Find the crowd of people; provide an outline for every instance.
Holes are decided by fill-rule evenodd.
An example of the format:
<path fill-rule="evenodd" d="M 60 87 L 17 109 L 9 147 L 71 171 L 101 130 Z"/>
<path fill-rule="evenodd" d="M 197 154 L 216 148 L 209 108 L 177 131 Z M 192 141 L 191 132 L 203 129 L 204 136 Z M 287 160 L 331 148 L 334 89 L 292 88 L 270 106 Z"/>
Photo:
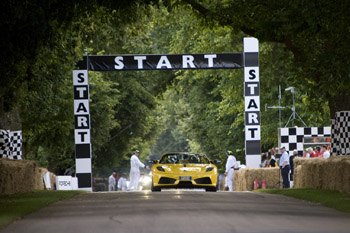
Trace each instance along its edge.
<path fill-rule="evenodd" d="M 331 158 L 330 157 L 330 153 L 328 147 L 325 145 L 321 146 L 318 146 L 314 148 L 310 147 L 308 148 L 304 151 L 302 156 L 298 154 L 298 152 L 296 149 L 292 151 L 294 152 L 290 155 L 290 160 L 293 160 L 295 156 L 296 157 L 312 158 L 321 157 L 327 159 Z M 269 149 L 267 153 L 262 153 L 261 158 L 261 163 L 260 167 L 278 167 L 278 161 L 282 154 L 281 149 L 277 147 Z"/>
<path fill-rule="evenodd" d="M 118 173 L 114 172 L 109 176 L 108 181 L 108 191 L 116 191 L 118 190 L 123 191 L 127 191 L 127 183 L 126 174 L 122 174 L 122 175 L 119 179 L 118 177 Z M 117 181 L 118 179 L 118 183 Z"/>
<path fill-rule="evenodd" d="M 280 167 L 281 171 L 281 175 L 283 180 L 283 188 L 290 188 L 290 181 L 293 181 L 294 171 L 294 163 L 293 161 L 295 157 L 314 158 L 319 157 L 329 159 L 330 153 L 327 146 L 323 145 L 324 146 L 319 146 L 315 147 L 315 151 L 312 147 L 307 148 L 303 153 L 303 155 L 299 155 L 296 149 L 293 150 L 292 154 L 289 154 L 283 146 L 279 148 L 273 148 L 269 149 L 267 153 L 262 153 L 261 158 L 261 162 L 260 167 L 264 168 L 265 167 Z"/>
<path fill-rule="evenodd" d="M 304 152 L 303 157 L 308 158 L 322 157 L 326 159 L 329 159 L 330 155 L 330 153 L 327 146 L 324 145 L 320 147 L 319 146 L 315 148 L 315 152 L 314 149 L 311 147 L 310 147 L 305 151 Z"/>

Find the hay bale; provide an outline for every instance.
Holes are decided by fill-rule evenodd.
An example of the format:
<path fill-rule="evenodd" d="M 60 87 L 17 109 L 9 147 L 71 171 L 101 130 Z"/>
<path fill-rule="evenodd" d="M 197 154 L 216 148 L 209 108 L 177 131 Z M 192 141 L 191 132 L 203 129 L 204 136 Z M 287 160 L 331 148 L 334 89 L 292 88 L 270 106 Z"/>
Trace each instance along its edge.
<path fill-rule="evenodd" d="M 299 188 L 303 187 L 303 181 L 302 177 L 304 177 L 303 172 L 302 165 L 300 165 L 294 168 L 293 187 L 294 186 L 295 188 Z"/>
<path fill-rule="evenodd" d="M 309 187 L 318 189 L 337 190 L 344 193 L 350 193 L 350 156 L 340 156 L 334 157 L 334 156 L 329 159 L 317 158 L 310 159 L 300 158 L 295 158 L 296 168 L 295 166 L 294 185 L 296 188 Z"/>
<path fill-rule="evenodd" d="M 266 188 L 277 188 L 279 187 L 278 183 L 280 179 L 280 177 L 279 168 L 246 168 L 235 172 L 234 183 L 234 190 L 237 191 L 249 191 L 253 190 L 253 186 L 255 178 L 256 180 L 257 178 L 260 184 L 263 179 L 265 179 L 266 183 Z"/>
<path fill-rule="evenodd" d="M 294 167 L 294 168 L 298 167 L 298 166 L 303 164 L 304 163 L 310 159 L 306 158 L 300 157 L 296 157 L 293 159 Z"/>
<path fill-rule="evenodd" d="M 340 170 L 343 171 L 343 175 L 341 183 L 343 183 L 342 190 L 340 190 L 341 192 L 346 193 L 350 193 L 350 156 L 348 159 L 344 160 Z"/>
<path fill-rule="evenodd" d="M 0 159 L 0 194 L 8 194 L 28 192 L 35 190 L 40 190 L 44 189 L 44 184 L 42 179 L 41 170 L 34 161 L 23 160 Z"/>
<path fill-rule="evenodd" d="M 244 178 L 246 173 L 246 169 L 241 169 L 237 171 L 235 171 L 234 180 L 234 191 L 242 191 L 247 189 L 245 187 L 247 186 L 246 181 Z"/>
<path fill-rule="evenodd" d="M 334 165 L 332 169 L 329 173 L 329 175 L 333 178 L 332 181 L 334 183 L 333 187 L 334 189 L 344 193 L 350 193 L 350 171 L 349 173 L 350 167 L 350 156 L 340 156 L 333 158 L 329 161 Z"/>

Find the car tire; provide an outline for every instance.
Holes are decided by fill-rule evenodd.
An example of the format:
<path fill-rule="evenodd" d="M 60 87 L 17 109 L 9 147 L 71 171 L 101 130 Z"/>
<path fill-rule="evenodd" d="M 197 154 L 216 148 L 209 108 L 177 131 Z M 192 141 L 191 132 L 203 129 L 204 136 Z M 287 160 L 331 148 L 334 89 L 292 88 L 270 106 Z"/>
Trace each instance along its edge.
<path fill-rule="evenodd" d="M 211 188 L 206 188 L 206 192 L 216 192 L 217 191 L 216 187 L 209 187 Z"/>
<path fill-rule="evenodd" d="M 151 191 L 154 192 L 160 192 L 161 190 L 162 189 L 158 187 L 154 187 L 153 183 L 153 179 L 152 182 Z"/>

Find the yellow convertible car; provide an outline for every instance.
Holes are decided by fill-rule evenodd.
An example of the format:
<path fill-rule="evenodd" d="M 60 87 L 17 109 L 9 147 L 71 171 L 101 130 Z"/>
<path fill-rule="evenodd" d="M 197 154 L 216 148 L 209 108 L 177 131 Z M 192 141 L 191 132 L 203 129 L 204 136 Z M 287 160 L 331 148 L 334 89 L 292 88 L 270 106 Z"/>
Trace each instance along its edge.
<path fill-rule="evenodd" d="M 151 191 L 160 191 L 165 188 L 181 188 L 179 189 L 188 188 L 203 188 L 207 191 L 211 191 L 215 192 L 217 189 L 217 168 L 214 164 L 214 162 L 209 160 L 205 155 L 192 153 L 180 152 L 182 153 L 168 153 L 163 155 L 160 160 L 152 161 L 153 164 L 152 169 L 152 184 Z M 217 163 L 221 161 L 215 161 Z"/>

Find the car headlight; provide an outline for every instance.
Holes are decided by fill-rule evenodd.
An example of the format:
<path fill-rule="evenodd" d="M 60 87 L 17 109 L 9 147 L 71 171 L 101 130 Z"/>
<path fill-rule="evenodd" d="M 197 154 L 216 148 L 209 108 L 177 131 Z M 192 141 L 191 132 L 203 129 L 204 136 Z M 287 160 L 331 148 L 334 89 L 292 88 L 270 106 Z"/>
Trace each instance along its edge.
<path fill-rule="evenodd" d="M 156 167 L 157 169 L 158 170 L 164 172 L 165 172 L 164 168 L 160 166 Z"/>
<path fill-rule="evenodd" d="M 213 170 L 215 168 L 213 167 L 207 167 L 206 170 L 206 172 L 209 172 Z"/>
<path fill-rule="evenodd" d="M 142 184 L 146 185 L 152 182 L 152 180 L 149 176 L 145 176 L 143 180 L 142 179 Z"/>

